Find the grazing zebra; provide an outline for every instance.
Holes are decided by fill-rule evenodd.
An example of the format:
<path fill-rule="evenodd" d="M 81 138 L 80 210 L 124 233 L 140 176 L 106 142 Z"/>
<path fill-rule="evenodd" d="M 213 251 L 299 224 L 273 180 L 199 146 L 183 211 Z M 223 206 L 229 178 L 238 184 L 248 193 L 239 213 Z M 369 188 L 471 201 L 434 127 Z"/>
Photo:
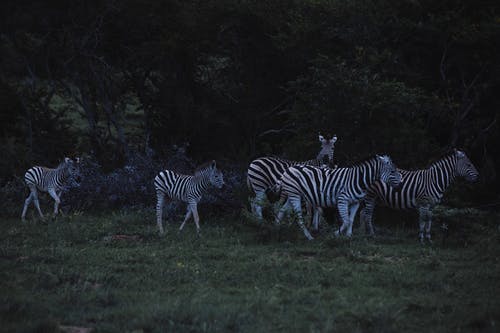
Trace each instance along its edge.
<path fill-rule="evenodd" d="M 360 211 L 361 224 L 365 223 L 366 230 L 369 234 L 373 234 L 372 217 L 376 201 L 380 202 L 383 205 L 396 209 L 418 209 L 419 215 L 419 223 L 420 227 L 419 234 L 420 241 L 424 242 L 424 229 L 425 231 L 425 237 L 430 243 L 431 239 L 432 208 L 439 203 L 445 191 L 457 177 L 462 177 L 471 182 L 477 180 L 479 175 L 477 170 L 464 152 L 455 149 L 453 152 L 435 162 L 427 169 L 411 171 L 403 170 L 399 170 L 402 175 L 402 187 L 396 191 L 382 183 L 378 182 L 373 185 L 368 191 L 365 200 L 365 207 Z"/>
<path fill-rule="evenodd" d="M 160 234 L 164 233 L 162 222 L 162 217 L 165 195 L 172 199 L 178 200 L 188 203 L 187 212 L 184 220 L 179 229 L 180 232 L 190 217 L 193 216 L 196 226 L 198 234 L 200 230 L 199 221 L 199 217 L 197 209 L 197 205 L 203 194 L 207 192 L 211 186 L 221 188 L 224 184 L 222 172 L 217 169 L 215 160 L 196 168 L 194 175 L 182 175 L 169 170 L 162 171 L 155 177 L 154 181 L 157 197 L 157 204 L 156 208 L 157 218 L 157 223 Z"/>
<path fill-rule="evenodd" d="M 300 162 L 272 157 L 263 157 L 253 160 L 250 164 L 247 173 L 247 186 L 255 193 L 255 197 L 251 203 L 252 213 L 261 220 L 263 219 L 262 212 L 262 204 L 266 196 L 266 191 L 276 184 L 283 174 L 290 166 L 299 165 L 307 165 L 320 166 L 324 164 L 326 159 L 328 159 L 328 163 L 332 165 L 333 159 L 335 142 L 338 140 L 336 134 L 330 139 L 326 139 L 321 135 L 319 135 L 319 140 L 321 144 L 321 149 L 316 158 L 311 160 Z"/>
<path fill-rule="evenodd" d="M 71 177 L 78 182 L 81 176 L 80 169 L 80 159 L 76 158 L 74 162 L 71 158 L 66 157 L 63 162 L 59 164 L 58 168 L 53 169 L 40 166 L 36 166 L 29 169 L 25 174 L 25 182 L 31 191 L 25 202 L 21 217 L 24 222 L 25 220 L 25 216 L 29 205 L 33 200 L 38 213 L 43 220 L 44 216 L 40 208 L 39 203 L 37 190 L 44 192 L 48 192 L 55 202 L 54 207 L 54 215 L 58 214 L 58 209 L 62 192 L 68 181 Z"/>
<path fill-rule="evenodd" d="M 351 236 L 354 217 L 360 203 L 366 194 L 367 189 L 379 180 L 395 187 L 401 183 L 401 176 L 389 156 L 376 156 L 352 167 L 332 169 L 324 167 L 320 168 L 311 166 L 293 166 L 287 169 L 276 186 L 277 190 L 281 192 L 281 202 L 287 200 L 279 212 L 276 223 L 279 223 L 290 206 L 297 215 L 299 225 L 308 239 L 313 239 L 303 222 L 301 207 L 302 198 L 310 207 L 331 207 L 336 206 L 342 221 L 342 227 L 335 233 L 338 235 L 347 229 L 346 236 Z"/>

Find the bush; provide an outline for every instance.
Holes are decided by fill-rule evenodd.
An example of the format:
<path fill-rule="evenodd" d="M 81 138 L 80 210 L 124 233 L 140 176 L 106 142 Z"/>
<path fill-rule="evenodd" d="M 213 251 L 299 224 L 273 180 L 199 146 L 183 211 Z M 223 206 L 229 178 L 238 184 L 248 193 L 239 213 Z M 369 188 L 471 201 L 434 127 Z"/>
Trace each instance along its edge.
<path fill-rule="evenodd" d="M 187 156 L 184 149 L 174 147 L 165 158 L 155 159 L 151 156 L 135 153 L 130 158 L 126 165 L 107 174 L 103 172 L 101 165 L 93 158 L 84 158 L 81 167 L 82 179 L 79 184 L 73 180 L 69 181 L 61 196 L 61 210 L 65 212 L 101 210 L 123 208 L 153 208 L 156 204 L 156 196 L 153 181 L 158 172 L 166 169 L 185 174 L 192 174 L 197 164 Z M 201 205 L 206 205 L 218 212 L 230 210 L 238 212 L 245 194 L 244 173 L 238 165 L 218 163 L 218 167 L 223 171 L 224 179 L 226 184 L 224 188 L 211 191 L 202 198 Z M 8 182 L 0 188 L 0 197 L 3 206 L 2 213 L 8 216 L 16 216 L 20 214 L 25 199 L 29 192 L 23 181 L 19 178 Z M 167 215 L 184 208 L 179 202 L 167 201 L 166 209 Z M 44 207 L 49 203 L 52 208 L 52 199 L 47 195 L 41 195 L 41 202 Z M 42 207 L 43 212 L 48 208 Z"/>

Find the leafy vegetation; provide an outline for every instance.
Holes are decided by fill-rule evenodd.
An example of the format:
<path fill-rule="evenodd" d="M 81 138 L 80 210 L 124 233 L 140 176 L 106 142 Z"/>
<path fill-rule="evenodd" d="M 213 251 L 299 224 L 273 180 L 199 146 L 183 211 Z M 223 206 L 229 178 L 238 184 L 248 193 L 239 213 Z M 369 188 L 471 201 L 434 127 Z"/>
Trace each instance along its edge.
<path fill-rule="evenodd" d="M 161 239 L 157 234 L 152 211 L 122 211 L 92 216 L 73 214 L 45 223 L 22 223 L 17 219 L 4 219 L 1 224 L 0 257 L 1 290 L 0 325 L 5 332 L 37 331 L 56 332 L 60 325 L 93 328 L 98 331 L 129 332 L 253 332 L 257 331 L 318 332 L 436 332 L 459 331 L 494 332 L 500 319 L 499 274 L 500 233 L 497 213 L 484 213 L 454 211 L 442 217 L 449 225 L 447 237 L 436 229 L 434 246 L 421 246 L 416 240 L 416 221 L 401 215 L 392 223 L 387 222 L 380 227 L 380 236 L 370 240 L 359 233 L 352 240 L 332 238 L 330 226 L 325 226 L 321 235 L 313 242 L 305 241 L 296 225 L 280 227 L 257 226 L 245 218 L 214 216 L 203 218 L 202 237 L 198 238 L 191 223 L 181 234 L 177 234 L 178 223 L 171 223 L 167 235 Z"/>
<path fill-rule="evenodd" d="M 337 164 L 343 165 L 376 153 L 390 153 L 403 168 L 422 168 L 452 147 L 463 147 L 478 166 L 483 181 L 469 196 L 479 204 L 497 200 L 500 128 L 497 117 L 499 77 L 498 55 L 500 51 L 500 9 L 497 3 L 465 0 L 441 1 L 348 1 L 315 0 L 243 1 L 214 0 L 204 1 L 106 0 L 98 3 L 55 1 L 50 4 L 10 1 L 1 5 L 0 112 L 1 125 L 0 148 L 6 153 L 0 164 L 0 181 L 2 185 L 34 164 L 55 165 L 65 154 L 93 156 L 106 173 L 127 164 L 137 150 L 164 162 L 172 145 L 190 142 L 188 154 L 198 163 L 215 158 L 239 163 L 244 166 L 255 157 L 276 153 L 294 159 L 308 159 L 315 155 L 315 137 L 318 131 L 328 134 L 338 133 Z"/>

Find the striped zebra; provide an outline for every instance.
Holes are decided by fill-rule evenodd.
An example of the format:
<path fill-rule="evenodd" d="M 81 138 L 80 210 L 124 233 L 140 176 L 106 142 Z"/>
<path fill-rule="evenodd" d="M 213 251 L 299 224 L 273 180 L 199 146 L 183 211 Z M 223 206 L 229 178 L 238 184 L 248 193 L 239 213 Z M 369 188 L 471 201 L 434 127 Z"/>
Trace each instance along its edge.
<path fill-rule="evenodd" d="M 321 149 L 315 159 L 300 162 L 272 157 L 263 157 L 253 160 L 248 167 L 247 176 L 247 184 L 250 190 L 255 193 L 255 197 L 251 202 L 252 213 L 261 220 L 263 219 L 262 212 L 262 205 L 266 197 L 266 191 L 275 185 L 285 171 L 290 167 L 296 165 L 305 165 L 322 166 L 326 161 L 331 165 L 333 161 L 334 151 L 334 146 L 338 136 L 334 135 L 331 139 L 327 139 L 319 134 L 319 141 L 321 144 Z"/>
<path fill-rule="evenodd" d="M 188 203 L 186 217 L 178 230 L 181 231 L 190 217 L 193 216 L 198 234 L 200 230 L 199 221 L 199 217 L 197 209 L 197 205 L 203 194 L 207 192 L 212 187 L 221 188 L 224 184 L 222 172 L 217 169 L 215 160 L 199 167 L 195 170 L 194 175 L 182 175 L 169 170 L 162 171 L 155 177 L 154 181 L 157 197 L 157 204 L 156 208 L 157 218 L 157 223 L 160 234 L 164 233 L 162 222 L 163 208 L 165 201 L 165 195 L 172 199 Z"/>
<path fill-rule="evenodd" d="M 351 236 L 354 217 L 361 201 L 365 196 L 367 191 L 376 181 L 380 180 L 394 187 L 399 186 L 401 179 L 401 175 L 389 157 L 378 155 L 352 167 L 331 169 L 324 167 L 320 168 L 312 166 L 293 166 L 287 169 L 276 186 L 281 195 L 281 202 L 285 202 L 278 214 L 276 224 L 280 222 L 289 207 L 297 214 L 299 225 L 308 239 L 314 239 L 304 225 L 301 206 L 301 200 L 305 201 L 309 207 L 331 207 L 336 206 L 342 221 L 342 225 L 336 235 L 346 231 L 347 236 Z"/>
<path fill-rule="evenodd" d="M 29 169 L 25 174 L 25 182 L 30 190 L 30 194 L 25 201 L 21 217 L 24 222 L 25 220 L 25 216 L 29 205 L 33 200 L 38 213 L 43 220 L 44 216 L 40 208 L 38 197 L 38 190 L 44 192 L 48 192 L 50 196 L 54 199 L 54 215 L 57 215 L 61 196 L 63 190 L 71 178 L 79 182 L 81 177 L 80 168 L 80 158 L 73 159 L 66 157 L 63 162 L 59 164 L 57 168 L 53 169 L 40 166 L 36 166 Z"/>
<path fill-rule="evenodd" d="M 431 238 L 432 208 L 440 202 L 446 190 L 456 178 L 462 177 L 471 182 L 477 180 L 479 175 L 478 171 L 463 151 L 455 150 L 453 152 L 435 162 L 427 169 L 411 171 L 403 170 L 399 170 L 402 175 L 402 187 L 397 191 L 380 182 L 375 183 L 369 190 L 365 199 L 365 207 L 360 211 L 361 224 L 365 224 L 366 231 L 370 234 L 373 234 L 372 217 L 376 202 L 394 209 L 417 209 L 419 213 L 419 238 L 422 243 L 424 240 L 424 230 L 425 232 L 425 238 L 430 242 Z"/>

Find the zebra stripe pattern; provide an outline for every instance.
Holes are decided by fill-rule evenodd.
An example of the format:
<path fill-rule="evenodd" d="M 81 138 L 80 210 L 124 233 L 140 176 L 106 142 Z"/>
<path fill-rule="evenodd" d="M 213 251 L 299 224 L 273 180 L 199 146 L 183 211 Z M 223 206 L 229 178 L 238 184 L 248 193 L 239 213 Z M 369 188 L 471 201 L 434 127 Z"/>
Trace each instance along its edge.
<path fill-rule="evenodd" d="M 367 233 L 373 234 L 372 217 L 376 202 L 394 209 L 417 209 L 419 213 L 419 238 L 422 243 L 424 240 L 424 232 L 426 240 L 431 241 L 432 208 L 440 202 L 446 190 L 453 182 L 456 178 L 461 177 L 470 182 L 476 181 L 479 176 L 478 171 L 464 152 L 455 149 L 452 153 L 435 162 L 427 169 L 411 171 L 404 170 L 400 170 L 402 177 L 402 187 L 397 191 L 380 182 L 375 183 L 368 191 L 365 201 L 365 207 L 360 211 L 361 223 L 365 225 Z"/>
<path fill-rule="evenodd" d="M 252 213 L 261 220 L 263 219 L 262 212 L 262 204 L 266 196 L 266 191 L 276 184 L 286 170 L 290 167 L 296 165 L 306 165 L 319 166 L 324 165 L 327 159 L 329 164 L 333 164 L 334 146 L 338 136 L 334 135 L 331 139 L 326 139 L 321 135 L 319 135 L 319 140 L 321 144 L 321 149 L 316 158 L 314 159 L 300 162 L 272 157 L 264 157 L 253 160 L 250 164 L 247 173 L 247 186 L 255 193 L 255 197 L 251 203 Z"/>
<path fill-rule="evenodd" d="M 313 208 L 320 207 L 336 207 L 342 220 L 342 225 L 337 235 L 347 230 L 347 235 L 351 237 L 353 220 L 361 200 L 365 197 L 367 189 L 371 187 L 376 181 L 380 180 L 387 183 L 391 186 L 399 186 L 402 177 L 388 156 L 376 156 L 353 167 L 332 169 L 309 166 L 292 166 L 285 172 L 277 186 L 281 193 L 281 201 L 285 203 L 279 212 L 276 223 L 280 222 L 286 212 L 290 206 L 297 215 L 299 225 L 308 239 L 313 239 L 303 222 L 301 204 L 302 199 Z"/>
<path fill-rule="evenodd" d="M 30 190 L 30 194 L 25 201 L 21 217 L 24 222 L 25 216 L 30 203 L 34 201 L 35 206 L 42 220 L 44 216 L 40 208 L 38 197 L 38 190 L 49 193 L 54 200 L 54 215 L 58 215 L 58 209 L 62 192 L 64 188 L 67 184 L 68 180 L 72 178 L 78 181 L 81 176 L 80 169 L 80 159 L 76 157 L 75 161 L 67 157 L 57 168 L 53 169 L 40 166 L 36 166 L 29 169 L 25 174 L 25 182 Z"/>
<path fill-rule="evenodd" d="M 207 165 L 200 166 L 193 175 L 182 175 L 169 170 L 162 171 L 155 177 L 154 184 L 157 196 L 157 204 L 156 208 L 157 218 L 157 223 L 160 234 L 164 233 L 162 222 L 163 208 L 165 201 L 165 196 L 171 199 L 182 201 L 188 204 L 185 218 L 179 229 L 181 231 L 188 220 L 192 215 L 195 222 L 198 234 L 200 230 L 199 221 L 199 217 L 197 209 L 197 205 L 203 194 L 207 192 L 211 187 L 221 188 L 224 184 L 222 172 L 217 169 L 215 160 Z"/>

